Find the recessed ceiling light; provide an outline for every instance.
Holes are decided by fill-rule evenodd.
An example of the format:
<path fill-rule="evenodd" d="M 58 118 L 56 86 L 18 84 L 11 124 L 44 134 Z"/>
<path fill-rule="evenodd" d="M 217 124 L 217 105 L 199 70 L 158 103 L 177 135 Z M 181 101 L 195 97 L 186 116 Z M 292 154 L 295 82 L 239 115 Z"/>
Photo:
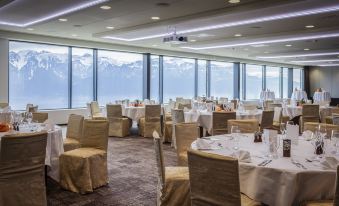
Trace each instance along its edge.
<path fill-rule="evenodd" d="M 232 4 L 239 3 L 240 3 L 240 0 L 229 0 L 228 2 Z"/>
<path fill-rule="evenodd" d="M 291 47 L 293 45 L 290 44 L 288 44 L 284 46 L 288 47 Z"/>
<path fill-rule="evenodd" d="M 188 41 L 192 42 L 196 42 L 196 40 L 194 39 L 192 39 Z"/>
<path fill-rule="evenodd" d="M 160 20 L 160 17 L 154 16 L 150 18 L 153 20 Z"/>
<path fill-rule="evenodd" d="M 303 49 L 306 51 L 307 51 L 311 50 L 308 48 Z"/>
<path fill-rule="evenodd" d="M 111 7 L 107 5 L 104 5 L 100 7 L 101 9 L 106 10 L 112 9 L 111 8 Z"/>
<path fill-rule="evenodd" d="M 156 47 L 159 46 L 155 44 L 151 46 Z"/>
<path fill-rule="evenodd" d="M 241 37 L 243 35 L 241 34 L 236 34 L 233 36 L 237 37 Z"/>
<path fill-rule="evenodd" d="M 323 65 L 316 65 L 319 66 L 323 67 L 332 66 L 339 66 L 339 64 L 325 64 Z"/>
<path fill-rule="evenodd" d="M 65 18 L 61 18 L 57 20 L 61 21 L 59 22 L 67 22 L 69 20 Z"/>
<path fill-rule="evenodd" d="M 114 27 L 112 26 L 108 26 L 105 28 L 110 29 L 114 29 Z"/>
<path fill-rule="evenodd" d="M 27 30 L 31 31 L 35 30 L 32 28 L 27 28 Z"/>
<path fill-rule="evenodd" d="M 267 54 L 270 52 L 266 51 L 263 53 Z"/>
<path fill-rule="evenodd" d="M 316 53 L 302 54 L 286 55 L 269 56 L 259 56 L 256 58 L 266 59 L 270 59 L 283 58 L 287 58 L 304 57 L 308 57 L 319 56 L 323 56 L 338 55 L 339 54 L 339 50 L 338 52 L 332 52 Z"/>
<path fill-rule="evenodd" d="M 72 34 L 73 37 L 77 37 L 79 35 L 75 34 Z"/>
<path fill-rule="evenodd" d="M 305 28 L 314 28 L 316 26 L 312 25 L 306 25 Z"/>

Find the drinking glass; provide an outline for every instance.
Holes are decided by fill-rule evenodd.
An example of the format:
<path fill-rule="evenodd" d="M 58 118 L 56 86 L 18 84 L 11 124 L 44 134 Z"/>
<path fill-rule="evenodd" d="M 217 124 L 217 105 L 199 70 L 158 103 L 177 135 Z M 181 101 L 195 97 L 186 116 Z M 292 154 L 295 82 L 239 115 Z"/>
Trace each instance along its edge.
<path fill-rule="evenodd" d="M 29 125 L 31 124 L 33 116 L 31 112 L 28 112 L 26 118 Z"/>
<path fill-rule="evenodd" d="M 331 139 L 333 143 L 334 141 L 335 150 L 335 154 L 338 155 L 339 155 L 339 131 L 337 130 L 332 130 Z"/>
<path fill-rule="evenodd" d="M 281 134 L 283 137 L 284 139 L 286 132 L 286 124 L 285 123 L 281 123 L 280 126 L 280 130 Z"/>
<path fill-rule="evenodd" d="M 233 148 L 234 150 L 238 150 L 239 148 L 239 135 L 240 131 L 238 126 L 232 126 L 231 129 L 231 134 L 233 138 L 234 145 Z"/>

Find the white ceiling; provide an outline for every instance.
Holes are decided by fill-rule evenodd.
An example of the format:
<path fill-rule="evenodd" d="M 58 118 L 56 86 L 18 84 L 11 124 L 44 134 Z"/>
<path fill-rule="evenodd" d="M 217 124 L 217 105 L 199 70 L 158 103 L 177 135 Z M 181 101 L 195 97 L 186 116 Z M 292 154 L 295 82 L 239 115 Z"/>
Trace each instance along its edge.
<path fill-rule="evenodd" d="M 306 62 L 298 62 L 304 60 L 333 60 L 334 65 L 339 58 L 339 54 L 322 56 L 301 57 L 305 54 L 332 52 L 339 52 L 339 0 L 242 0 L 236 4 L 231 4 L 226 0 L 74 0 L 16 0 L 4 5 L 0 4 L 0 30 L 15 31 L 50 36 L 70 38 L 144 47 L 221 56 L 270 61 L 278 63 L 286 63 L 306 65 L 332 64 L 326 61 Z M 177 29 L 177 33 L 184 32 L 189 39 L 190 43 L 179 45 L 171 45 L 162 43 L 162 37 L 152 37 L 153 35 L 166 34 L 169 26 Z M 294 57 L 264 58 L 268 56 L 289 56 L 296 55 Z M 108 10 L 100 9 L 101 5 L 107 5 L 112 8 Z M 152 16 L 158 16 L 161 20 L 151 20 Z M 68 22 L 60 22 L 58 18 L 66 18 Z M 305 28 L 306 25 L 314 25 L 314 28 Z M 209 28 L 216 25 L 223 25 L 218 28 Z M 113 26 L 115 29 L 107 29 L 106 26 Z M 241 37 L 235 37 L 234 34 L 241 34 Z M 273 16 L 281 18 L 275 21 Z M 199 31 L 186 31 L 192 29 Z"/>

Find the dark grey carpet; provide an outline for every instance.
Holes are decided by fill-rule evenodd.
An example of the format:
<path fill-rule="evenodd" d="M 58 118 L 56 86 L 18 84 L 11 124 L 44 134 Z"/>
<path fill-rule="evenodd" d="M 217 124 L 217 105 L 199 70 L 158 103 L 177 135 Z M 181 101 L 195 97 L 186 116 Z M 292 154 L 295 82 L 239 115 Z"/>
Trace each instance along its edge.
<path fill-rule="evenodd" d="M 64 190 L 58 186 L 58 184 L 48 178 L 47 185 L 47 191 L 48 205 L 53 206 L 59 206 L 63 205 L 72 206 L 123 206 L 131 206 L 144 205 L 151 206 L 156 205 L 156 195 L 157 179 L 154 149 L 153 144 L 153 140 L 150 138 L 145 138 L 136 135 L 126 138 L 109 138 L 108 161 L 109 183 L 108 185 L 97 189 L 92 193 L 84 195 L 81 195 Z M 176 165 L 176 155 L 174 150 L 166 143 L 164 146 L 165 165 L 172 166 Z"/>

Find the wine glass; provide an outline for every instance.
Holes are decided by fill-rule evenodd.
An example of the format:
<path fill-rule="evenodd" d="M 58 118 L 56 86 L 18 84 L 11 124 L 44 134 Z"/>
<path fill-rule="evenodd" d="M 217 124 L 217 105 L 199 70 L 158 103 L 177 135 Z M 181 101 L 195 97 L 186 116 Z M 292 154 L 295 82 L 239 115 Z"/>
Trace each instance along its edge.
<path fill-rule="evenodd" d="M 338 155 L 339 155 L 339 131 L 337 130 L 332 130 L 331 139 L 334 143 L 335 149 L 335 154 Z"/>
<path fill-rule="evenodd" d="M 29 125 L 31 124 L 33 117 L 32 113 L 30 112 L 29 112 L 25 115 L 27 115 L 26 118 Z"/>
<path fill-rule="evenodd" d="M 233 138 L 234 145 L 233 148 L 234 150 L 238 150 L 239 148 L 239 135 L 240 131 L 238 126 L 232 126 L 231 129 L 231 134 Z"/>
<path fill-rule="evenodd" d="M 282 136 L 285 137 L 286 131 L 286 124 L 285 123 L 281 123 L 280 126 L 280 131 Z"/>

